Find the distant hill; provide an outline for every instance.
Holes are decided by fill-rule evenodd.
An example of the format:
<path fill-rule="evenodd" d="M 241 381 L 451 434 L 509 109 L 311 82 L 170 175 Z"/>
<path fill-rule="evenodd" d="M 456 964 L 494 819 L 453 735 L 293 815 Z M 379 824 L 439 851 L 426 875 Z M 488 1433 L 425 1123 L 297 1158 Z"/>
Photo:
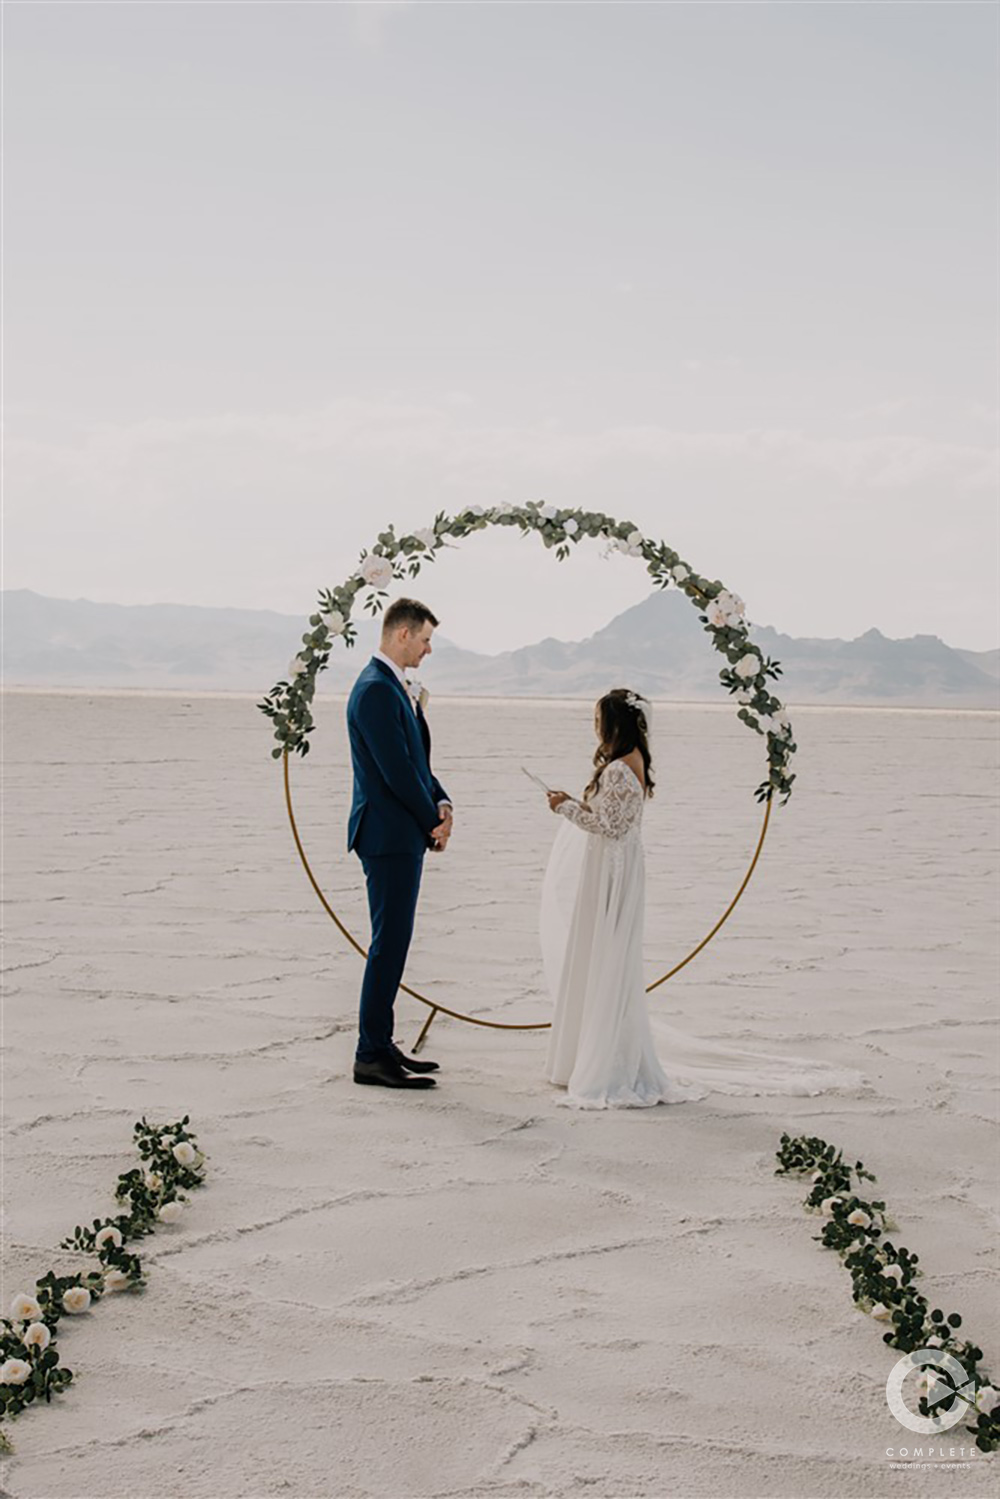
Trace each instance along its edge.
<path fill-rule="evenodd" d="M 47 598 L 26 589 L 4 592 L 4 685 L 265 692 L 286 670 L 307 621 L 268 611 L 170 605 L 127 606 Z M 466 651 L 439 635 L 424 677 L 433 692 L 502 696 L 591 696 L 619 682 L 664 699 L 720 701 L 718 673 L 721 664 L 688 600 L 676 592 L 654 592 L 584 641 L 546 640 L 492 657 Z M 755 625 L 751 637 L 785 669 L 776 689 L 787 702 L 996 708 L 1000 699 L 1000 651 L 953 650 L 932 634 L 892 640 L 873 628 L 854 640 L 797 638 Z M 377 640 L 378 624 L 365 618 L 359 623 L 360 642 L 353 651 L 336 650 L 322 679 L 324 690 L 345 691 Z"/>

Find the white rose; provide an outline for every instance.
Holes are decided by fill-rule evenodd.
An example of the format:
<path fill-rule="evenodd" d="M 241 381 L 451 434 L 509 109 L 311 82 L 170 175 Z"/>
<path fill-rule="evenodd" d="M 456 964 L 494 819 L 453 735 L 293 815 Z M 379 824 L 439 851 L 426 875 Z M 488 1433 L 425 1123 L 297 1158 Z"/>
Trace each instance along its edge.
<path fill-rule="evenodd" d="M 78 1314 L 84 1312 L 89 1308 L 91 1301 L 90 1291 L 82 1286 L 70 1286 L 62 1296 L 62 1305 L 66 1312 L 73 1314 Z"/>
<path fill-rule="evenodd" d="M 158 1142 L 160 1149 L 166 1151 L 171 1150 L 175 1141 L 175 1136 L 169 1133 L 165 1133 L 159 1137 Z"/>
<path fill-rule="evenodd" d="M 558 512 L 556 507 L 550 504 L 546 504 L 541 507 L 539 513 L 541 517 L 547 520 L 554 520 Z"/>
<path fill-rule="evenodd" d="M 158 1216 L 161 1221 L 166 1224 L 172 1224 L 180 1220 L 183 1208 L 181 1203 L 176 1200 L 172 1200 L 163 1204 L 158 1211 Z"/>
<path fill-rule="evenodd" d="M 890 1320 L 892 1315 L 890 1308 L 879 1302 L 873 1305 L 871 1309 L 871 1316 L 878 1320 Z"/>
<path fill-rule="evenodd" d="M 641 532 L 635 530 L 626 537 L 628 547 L 637 548 L 643 544 L 644 538 Z"/>
<path fill-rule="evenodd" d="M 722 628 L 728 624 L 728 616 L 725 610 L 720 606 L 715 599 L 708 606 L 706 612 L 708 623 L 714 628 Z"/>
<path fill-rule="evenodd" d="M 306 671 L 306 664 L 300 657 L 296 656 L 289 664 L 288 669 L 288 677 L 294 679 Z M 173 1142 L 168 1136 L 167 1143 L 165 1146 L 162 1139 L 160 1143 L 163 1148 L 170 1148 Z"/>
<path fill-rule="evenodd" d="M 115 1248 L 121 1247 L 123 1241 L 121 1231 L 113 1225 L 108 1225 L 97 1232 L 95 1236 L 95 1246 L 98 1250 L 108 1243 L 113 1244 Z"/>
<path fill-rule="evenodd" d="M 741 657 L 736 663 L 734 669 L 737 676 L 743 679 L 749 679 L 757 675 L 761 667 L 761 659 L 756 653 L 748 652 Z"/>
<path fill-rule="evenodd" d="M 335 609 L 321 614 L 321 621 L 326 626 L 328 633 L 332 636 L 338 636 L 344 633 L 345 625 L 345 619 L 342 613 Z"/>
<path fill-rule="evenodd" d="M 982 1386 L 976 1391 L 975 1404 L 978 1411 L 983 1412 L 990 1412 L 1000 1398 L 996 1389 L 987 1384 Z"/>
<path fill-rule="evenodd" d="M 683 583 L 689 576 L 689 570 L 684 564 L 676 564 L 672 570 L 672 576 L 678 584 Z"/>
<path fill-rule="evenodd" d="M 626 543 L 625 550 L 627 555 L 635 557 L 642 555 L 642 544 L 632 544 Z"/>
<path fill-rule="evenodd" d="M 901 1265 L 894 1263 L 885 1266 L 882 1271 L 883 1277 L 893 1280 L 897 1283 L 901 1283 L 904 1277 L 904 1271 Z"/>
<path fill-rule="evenodd" d="M 725 589 L 716 596 L 715 601 L 730 619 L 734 622 L 738 622 L 745 613 L 745 603 L 740 597 Z"/>
<path fill-rule="evenodd" d="M 104 1273 L 104 1286 L 107 1291 L 120 1291 L 128 1288 L 131 1283 L 127 1274 L 118 1268 L 112 1268 Z"/>
<path fill-rule="evenodd" d="M 147 1188 L 152 1191 L 157 1192 L 161 1190 L 163 1185 L 162 1177 L 158 1173 L 147 1170 L 144 1175 L 144 1183 Z"/>
<path fill-rule="evenodd" d="M 192 1166 L 197 1161 L 197 1151 L 190 1141 L 180 1141 L 173 1148 L 173 1155 L 179 1164 L 186 1167 Z"/>
<path fill-rule="evenodd" d="M 40 1303 L 34 1297 L 20 1293 L 12 1299 L 10 1310 L 12 1319 L 16 1322 L 23 1321 L 33 1321 L 42 1315 Z"/>
<path fill-rule="evenodd" d="M 866 1228 L 870 1227 L 872 1221 L 869 1215 L 863 1209 L 857 1208 L 848 1215 L 846 1220 L 849 1224 Z"/>
<path fill-rule="evenodd" d="M 36 1347 L 43 1352 L 49 1345 L 51 1338 L 50 1328 L 43 1322 L 33 1322 L 25 1331 L 22 1338 L 23 1343 L 29 1347 Z"/>
<path fill-rule="evenodd" d="M 15 1385 L 22 1384 L 32 1375 L 32 1368 L 31 1364 L 23 1360 L 15 1358 L 10 1358 L 0 1365 L 0 1383 L 7 1385 Z"/>
<path fill-rule="evenodd" d="M 758 726 L 764 734 L 775 732 L 775 723 L 773 718 L 769 715 L 765 713 L 757 713 Z"/>
<path fill-rule="evenodd" d="M 393 574 L 392 566 L 388 559 L 372 554 L 365 558 L 361 568 L 361 575 L 365 583 L 377 589 L 384 589 L 391 582 Z"/>
<path fill-rule="evenodd" d="M 839 1205 L 843 1200 L 837 1196 L 833 1196 L 821 1202 L 820 1207 L 822 1213 L 828 1216 L 832 1216 L 834 1206 Z"/>
<path fill-rule="evenodd" d="M 573 517 L 569 517 L 564 523 L 563 529 L 567 535 L 571 536 L 576 534 L 579 529 L 578 523 Z"/>

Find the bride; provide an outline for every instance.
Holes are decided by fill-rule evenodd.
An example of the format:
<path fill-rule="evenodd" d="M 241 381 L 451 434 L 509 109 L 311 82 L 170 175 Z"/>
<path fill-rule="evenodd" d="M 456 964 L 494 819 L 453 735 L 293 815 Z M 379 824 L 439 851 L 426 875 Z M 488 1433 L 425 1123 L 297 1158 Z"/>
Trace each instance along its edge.
<path fill-rule="evenodd" d="M 667 1073 L 657 1057 L 646 999 L 643 968 L 645 878 L 642 821 L 645 802 L 654 792 L 650 738 L 652 715 L 649 701 L 626 689 L 616 687 L 596 704 L 594 725 L 599 744 L 594 757 L 595 772 L 580 801 L 559 790 L 548 792 L 549 807 L 565 819 L 553 845 L 542 894 L 541 933 L 546 979 L 555 1004 L 546 1067 L 548 1080 L 566 1088 L 565 1105 L 587 1109 L 642 1107 L 703 1099 L 711 1090 L 734 1094 L 792 1093 L 810 1095 L 832 1087 L 857 1087 L 862 1074 L 801 1058 L 733 1050 L 722 1043 L 695 1040 L 661 1022 L 656 1029 L 667 1045 Z"/>

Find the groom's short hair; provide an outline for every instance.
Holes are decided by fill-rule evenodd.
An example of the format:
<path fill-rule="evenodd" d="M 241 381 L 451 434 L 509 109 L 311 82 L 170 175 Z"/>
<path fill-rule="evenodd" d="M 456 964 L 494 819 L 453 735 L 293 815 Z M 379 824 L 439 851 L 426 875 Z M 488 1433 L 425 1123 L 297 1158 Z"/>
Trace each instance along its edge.
<path fill-rule="evenodd" d="M 440 623 L 431 610 L 418 600 L 407 598 L 399 598 L 389 605 L 383 618 L 382 636 L 391 634 L 404 625 L 414 632 L 428 622 L 435 627 Z"/>

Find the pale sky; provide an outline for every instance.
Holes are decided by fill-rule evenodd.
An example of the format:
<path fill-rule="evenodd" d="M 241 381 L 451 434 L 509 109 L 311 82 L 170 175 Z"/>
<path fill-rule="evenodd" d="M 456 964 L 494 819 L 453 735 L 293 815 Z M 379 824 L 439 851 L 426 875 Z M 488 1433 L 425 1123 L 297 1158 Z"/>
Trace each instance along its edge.
<path fill-rule="evenodd" d="M 24 3 L 5 4 L 6 587 L 103 601 L 220 604 L 309 614 L 317 587 L 342 582 L 382 526 L 426 526 L 438 509 L 536 498 L 625 517 L 746 598 L 750 620 L 798 635 L 935 634 L 977 650 L 1000 645 L 997 605 L 997 6 L 991 3 L 515 4 Z M 581 639 L 648 591 L 641 562 L 602 559 L 592 543 L 560 568 L 539 544 L 496 532 L 474 538 L 411 585 L 442 617 L 442 633 L 471 648 L 496 651 L 551 635 Z"/>

